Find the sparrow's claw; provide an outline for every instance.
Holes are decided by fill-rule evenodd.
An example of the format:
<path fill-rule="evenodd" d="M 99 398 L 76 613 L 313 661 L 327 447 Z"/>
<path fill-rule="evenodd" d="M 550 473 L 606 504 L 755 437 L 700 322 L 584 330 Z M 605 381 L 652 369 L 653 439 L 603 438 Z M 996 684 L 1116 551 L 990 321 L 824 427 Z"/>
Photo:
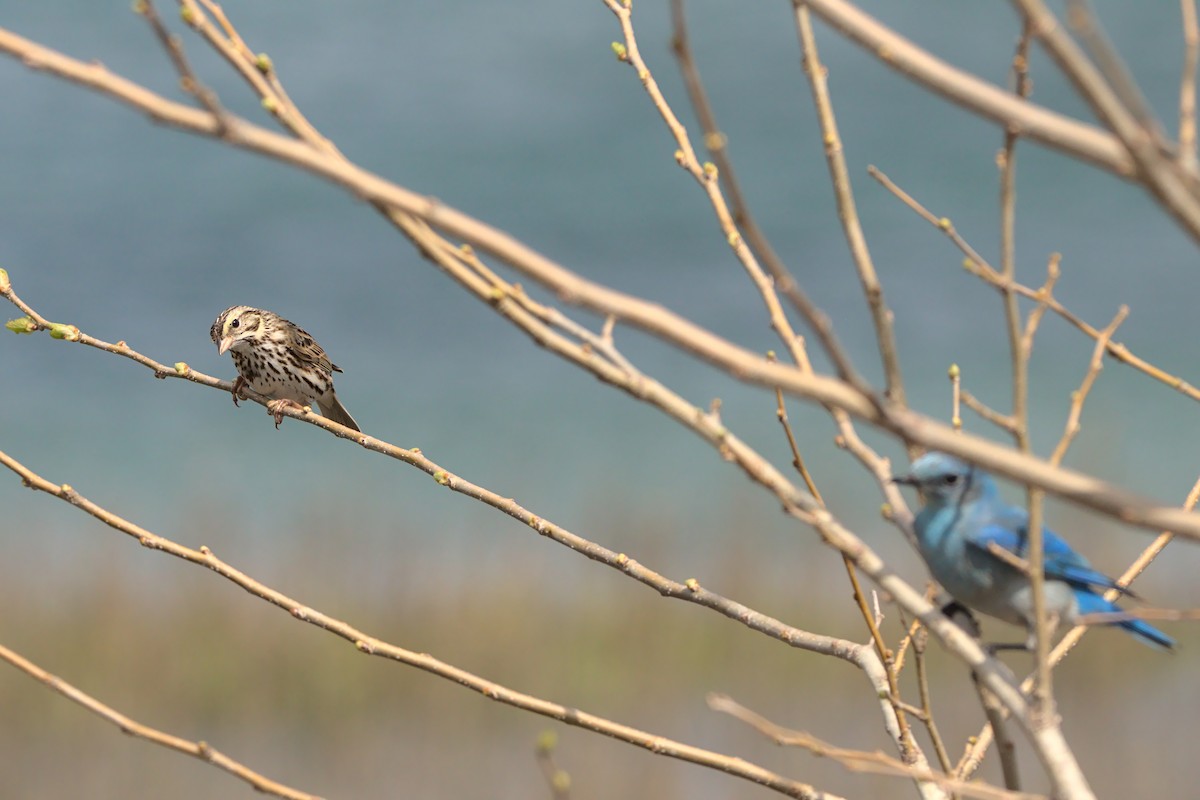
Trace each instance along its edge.
<path fill-rule="evenodd" d="M 239 399 L 246 399 L 247 395 L 243 392 L 247 383 L 244 377 L 239 374 L 234 381 L 232 389 L 232 398 L 235 406 L 239 406 Z"/>
<path fill-rule="evenodd" d="M 283 409 L 288 408 L 299 410 L 305 410 L 305 406 L 293 400 L 284 398 L 272 400 L 267 403 L 268 413 L 274 417 L 276 430 L 278 429 L 285 415 Z"/>

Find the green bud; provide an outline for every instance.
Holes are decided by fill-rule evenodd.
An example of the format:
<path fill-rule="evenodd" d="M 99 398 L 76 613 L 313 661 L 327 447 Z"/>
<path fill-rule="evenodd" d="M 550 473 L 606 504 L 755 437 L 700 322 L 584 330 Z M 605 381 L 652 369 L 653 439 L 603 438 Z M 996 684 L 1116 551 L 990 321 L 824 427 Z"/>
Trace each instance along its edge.
<path fill-rule="evenodd" d="M 570 775 L 564 770 L 556 770 L 552 778 L 552 785 L 556 794 L 564 796 L 569 792 L 571 784 Z"/>
<path fill-rule="evenodd" d="M 189 372 L 189 367 L 186 362 L 181 361 L 174 364 L 175 371 L 182 376 L 186 376 Z"/>
<path fill-rule="evenodd" d="M 624 61 L 628 60 L 628 55 L 626 46 L 622 43 L 613 41 L 611 46 L 615 55 L 619 61 Z"/>
<path fill-rule="evenodd" d="M 539 753 L 549 753 L 554 750 L 557 744 L 557 735 L 555 731 L 547 729 L 541 732 L 538 737 L 536 746 Z"/>
<path fill-rule="evenodd" d="M 30 334 L 38 330 L 37 325 L 30 317 L 26 316 L 17 319 L 9 320 L 4 326 L 9 330 L 18 334 Z"/>
<path fill-rule="evenodd" d="M 71 341 L 78 341 L 80 334 L 79 329 L 74 325 L 59 323 L 51 323 L 49 333 L 52 338 Z"/>
<path fill-rule="evenodd" d="M 948 372 L 948 377 L 952 380 L 958 379 L 960 376 L 960 370 L 959 366 L 955 363 L 950 365 Z"/>
<path fill-rule="evenodd" d="M 9 291 L 11 287 L 10 279 L 6 270 L 0 268 L 0 293 L 5 293 Z"/>
<path fill-rule="evenodd" d="M 273 63 L 270 57 L 265 53 L 259 53 L 255 59 L 255 65 L 258 70 L 264 74 L 270 74 L 273 70 Z"/>

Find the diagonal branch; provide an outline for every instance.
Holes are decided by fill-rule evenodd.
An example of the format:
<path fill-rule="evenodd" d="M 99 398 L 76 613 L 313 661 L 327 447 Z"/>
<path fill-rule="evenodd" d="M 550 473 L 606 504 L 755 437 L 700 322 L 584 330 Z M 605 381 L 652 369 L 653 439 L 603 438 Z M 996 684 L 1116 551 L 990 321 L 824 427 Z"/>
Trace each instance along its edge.
<path fill-rule="evenodd" d="M 321 800 L 316 796 L 294 789 L 270 779 L 216 750 L 206 743 L 187 740 L 135 721 L 60 678 L 46 671 L 7 647 L 0 645 L 0 658 L 51 689 L 115 725 L 124 733 L 196 758 L 225 771 L 246 782 L 258 792 L 292 800 Z"/>
<path fill-rule="evenodd" d="M 1140 181 L 1194 239 L 1200 241 L 1200 201 L 1191 189 L 1195 176 L 1184 175 L 1160 145 L 1157 127 L 1147 127 L 1127 105 L 1066 32 L 1050 10 L 1039 0 L 1013 0 L 1021 13 L 1031 21 L 1035 35 L 1097 116 L 1113 131 L 1136 165 Z"/>

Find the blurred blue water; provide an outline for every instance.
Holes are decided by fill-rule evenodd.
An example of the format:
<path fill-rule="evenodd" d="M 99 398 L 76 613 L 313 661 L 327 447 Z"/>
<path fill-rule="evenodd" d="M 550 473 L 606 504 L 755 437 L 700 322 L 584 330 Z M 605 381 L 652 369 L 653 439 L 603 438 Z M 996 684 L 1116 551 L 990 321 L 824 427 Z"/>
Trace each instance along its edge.
<path fill-rule="evenodd" d="M 262 305 L 306 326 L 344 369 L 338 394 L 368 432 L 422 450 L 448 468 L 618 549 L 659 556 L 675 578 L 705 573 L 731 536 L 786 558 L 767 558 L 763 576 L 790 590 L 800 569 L 817 581 L 827 554 L 689 433 L 541 350 L 441 276 L 371 210 L 336 188 L 283 166 L 153 125 L 124 107 L 0 59 L 0 259 L 19 293 L 44 314 L 161 359 L 232 378 L 206 334 L 215 314 L 235 302 Z M 653 299 L 755 350 L 777 349 L 755 293 L 726 248 L 701 193 L 673 162 L 674 145 L 631 71 L 611 56 L 619 30 L 601 3 L 375 2 L 226 4 L 251 46 L 269 53 L 296 103 L 353 161 L 501 228 L 592 279 Z M 361 566 L 364 585 L 471 578 L 500 558 L 554 558 L 556 580 L 574 581 L 588 566 L 469 501 L 435 490 L 427 477 L 290 421 L 277 434 L 260 408 L 176 381 L 159 382 L 134 364 L 58 341 L 0 334 L 0 449 L 156 531 L 201 544 L 270 579 L 280 538 L 317 528 L 348 543 L 337 555 Z M 996 128 L 921 91 L 822 27 L 818 33 L 866 233 L 892 309 L 912 405 L 948 418 L 947 365 L 962 364 L 968 388 L 1002 410 L 1008 407 L 1008 352 L 995 293 L 961 271 L 959 253 L 866 176 L 868 163 L 880 167 L 991 257 L 997 245 Z M 827 311 L 861 370 L 880 379 L 869 318 L 842 237 L 787 5 L 702 2 L 690 3 L 694 49 L 757 219 L 814 299 Z M 1050 252 L 1064 254 L 1058 296 L 1080 316 L 1101 327 L 1124 302 L 1133 312 L 1117 338 L 1157 365 L 1196 384 L 1196 250 L 1148 197 L 1110 176 L 1024 143 L 1018 155 L 1018 271 L 1026 283 L 1039 284 Z M 1169 502 L 1180 502 L 1200 467 L 1195 403 L 1111 361 L 1090 400 L 1070 463 Z M 71 5 L 0 0 L 0 25 L 177 97 L 176 81 L 156 42 L 125 2 Z M 924 2 L 861 5 L 958 66 L 1002 84 L 1017 27 L 1006 6 Z M 783 465 L 789 461 L 768 393 L 743 387 L 637 333 L 617 328 L 618 343 L 639 366 L 703 407 L 719 395 L 728 427 Z M 92 522 L 0 475 L 3 562 L 10 571 L 73 569 L 98 551 Z M 835 511 L 920 581 L 924 574 L 895 534 L 878 522 L 878 495 L 831 443 L 833 429 L 821 409 L 792 405 L 798 437 Z M 1181 38 L 1175 16 L 1113 1 L 1094 4 L 1160 116 L 1173 120 Z M 1047 318 L 1033 358 L 1033 425 L 1038 452 L 1052 449 L 1092 344 L 1060 320 Z M 666 4 L 637 3 L 639 42 L 670 102 L 692 123 L 670 55 Z M 183 39 L 196 68 L 231 109 L 261 122 L 261 110 L 235 77 L 185 31 Z M 1104 566 L 1115 570 L 1141 541 L 1115 532 L 1087 540 L 1095 521 L 1055 505 L 1050 516 L 1084 551 L 1116 553 Z M 1179 547 L 1170 564 L 1152 568 L 1153 600 L 1191 606 L 1196 548 Z M 1041 53 L 1034 54 L 1035 100 L 1085 119 L 1090 117 Z M 866 432 L 895 457 L 897 446 Z"/>
<path fill-rule="evenodd" d="M 347 371 L 338 381 L 343 400 L 373 433 L 424 449 L 453 469 L 552 515 L 610 496 L 651 507 L 670 497 L 673 513 L 700 536 L 724 535 L 702 524 L 746 487 L 686 433 L 546 354 L 442 278 L 375 215 L 334 187 L 279 165 L 151 125 L 117 104 L 1 61 L 0 84 L 10 110 L 0 133 L 5 172 L 0 188 L 0 257 L 23 296 L 48 315 L 107 339 L 124 339 L 155 357 L 230 376 L 205 334 L 215 313 L 231 303 L 261 304 L 305 325 Z M 486 220 L 588 276 L 661 302 L 754 349 L 776 348 L 751 287 L 727 254 L 701 195 L 669 158 L 674 145 L 631 74 L 610 56 L 615 23 L 601 5 L 426 3 L 288 9 L 253 4 L 235 11 L 241 31 L 255 47 L 269 52 L 293 96 L 314 122 L 357 162 Z M 425 479 L 297 427 L 276 435 L 255 408 L 237 411 L 220 395 L 153 379 L 127 363 L 44 339 L 3 337 L 0 345 L 10 400 L 0 408 L 5 447 L 54 479 L 167 516 L 181 500 L 205 497 L 268 538 L 304 518 L 306 505 L 380 497 L 397 502 L 409 529 L 473 527 L 430 506 Z M 864 175 L 874 163 L 955 224 L 985 254 L 996 250 L 995 129 L 917 90 L 825 30 L 821 42 L 867 234 L 893 308 L 912 402 L 944 417 L 947 364 L 962 363 L 969 387 L 1001 408 L 1007 407 L 1007 350 L 993 293 L 959 270 L 957 253 Z M 693 4 L 694 47 L 758 219 L 811 294 L 828 311 L 863 371 L 878 379 L 872 332 L 842 240 L 786 7 Z M 1022 276 L 1036 284 L 1051 250 L 1065 255 L 1059 297 L 1098 326 L 1124 302 L 1134 311 L 1119 338 L 1156 363 L 1187 378 L 1192 369 L 1194 248 L 1139 190 L 1031 145 L 1019 153 L 1019 245 Z M 1106 372 L 1085 421 L 1079 464 L 1167 500 L 1179 500 L 1197 468 L 1190 402 L 1117 365 Z M 119 5 L 93 5 L 65 27 L 54 4 L 7 3 L 0 6 L 7 27 L 175 95 L 174 79 L 142 21 Z M 882 18 L 965 68 L 1002 82 L 1010 52 L 1012 21 L 1004 8 L 879 6 Z M 766 393 L 734 387 L 634 332 L 617 332 L 636 362 L 702 406 L 719 394 L 732 428 L 773 455 L 781 446 Z M 1049 450 L 1091 346 L 1053 318 L 1046 323 L 1034 360 L 1033 398 L 1038 447 Z M 1157 109 L 1169 120 L 1177 70 L 1174 26 L 1113 4 L 1101 10 Z M 641 43 L 667 95 L 691 121 L 669 54 L 665 6 L 638 9 Z M 261 119 L 247 91 L 198 42 L 185 36 L 188 53 L 226 105 Z M 1087 116 L 1040 54 L 1033 62 L 1038 101 Z M 799 434 L 808 451 L 828 460 L 830 426 L 806 408 Z M 50 511 L 1 482 L 0 497 L 19 519 L 38 520 Z M 824 467 L 833 493 L 854 470 L 841 463 Z M 873 521 L 872 504 L 839 509 L 854 524 Z"/>
<path fill-rule="evenodd" d="M 613 497 L 648 507 L 663 503 L 700 537 L 725 535 L 703 524 L 747 487 L 687 434 L 544 353 L 441 277 L 370 211 L 334 187 L 265 160 L 155 127 L 122 107 L 4 60 L 0 81 L 9 111 L 0 132 L 0 257 L 21 294 L 46 314 L 166 360 L 230 376 L 205 334 L 215 313 L 231 303 L 261 304 L 305 325 L 347 371 L 338 384 L 345 402 L 373 433 L 425 450 L 450 468 L 555 516 Z M 271 56 L 297 103 L 350 157 L 408 187 L 431 194 L 512 233 L 587 276 L 659 301 L 756 350 L 776 347 L 749 283 L 729 257 L 701 195 L 670 158 L 673 145 L 633 77 L 608 51 L 615 24 L 602 5 L 378 3 L 345 10 L 321 3 L 287 11 L 256 3 L 235 10 L 243 35 Z M 468 531 L 483 518 L 431 511 L 425 479 L 295 425 L 277 435 L 253 407 L 236 411 L 222 396 L 151 378 L 128 363 L 43 338 L 0 337 L 9 400 L 0 407 L 4 447 L 51 477 L 164 518 L 186 500 L 217 504 L 263 538 L 283 533 L 314 505 L 386 497 L 355 526 L 370 527 L 402 510 L 406 529 Z M 824 29 L 821 41 L 863 219 L 896 321 L 912 402 L 930 413 L 946 416 L 945 368 L 959 361 L 972 391 L 1007 407 L 1007 348 L 993 292 L 960 271 L 958 254 L 864 175 L 874 163 L 955 224 L 984 253 L 994 253 L 997 237 L 994 127 L 921 92 Z M 870 324 L 842 241 L 786 7 L 692 4 L 694 46 L 758 219 L 868 374 L 879 378 Z M 1133 307 L 1119 338 L 1165 369 L 1192 378 L 1194 248 L 1141 191 L 1033 146 L 1019 153 L 1019 251 L 1023 278 L 1037 284 L 1050 251 L 1065 255 L 1058 295 L 1083 317 L 1101 326 L 1122 302 Z M 1166 500 L 1179 500 L 1197 468 L 1192 403 L 1118 365 L 1110 367 L 1089 408 L 1075 463 Z M 120 4 L 90 6 L 65 27 L 54 4 L 5 3 L 0 12 L 9 28 L 175 95 L 174 79 L 142 22 Z M 967 69 L 1003 81 L 1014 27 L 1006 8 L 876 5 L 882 18 Z M 782 448 L 766 393 L 727 385 L 711 371 L 631 332 L 617 331 L 629 355 L 701 406 L 719 394 L 732 429 L 775 456 Z M 1175 25 L 1111 3 L 1100 10 L 1158 111 L 1170 119 L 1176 73 Z M 1091 345 L 1051 318 L 1035 353 L 1033 395 L 1038 449 L 1050 449 Z M 665 5 L 638 9 L 641 43 L 667 95 L 690 122 L 669 52 Z M 191 59 L 229 107 L 261 119 L 249 93 L 197 41 L 184 36 Z M 1034 60 L 1036 98 L 1047 105 L 1087 116 L 1040 54 Z M 806 451 L 829 462 L 831 429 L 817 411 L 797 410 Z M 35 522 L 54 512 L 1 482 L 0 498 L 18 519 Z M 873 524 L 873 502 L 838 509 L 853 524 Z M 823 466 L 832 494 L 854 471 L 843 462 Z"/>

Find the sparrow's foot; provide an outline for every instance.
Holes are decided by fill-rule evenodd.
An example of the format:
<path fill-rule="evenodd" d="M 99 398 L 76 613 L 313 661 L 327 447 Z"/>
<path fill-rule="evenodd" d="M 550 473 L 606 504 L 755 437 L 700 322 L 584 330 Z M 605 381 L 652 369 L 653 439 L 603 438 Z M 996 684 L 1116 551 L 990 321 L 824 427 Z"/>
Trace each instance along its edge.
<path fill-rule="evenodd" d="M 244 391 L 247 383 L 244 377 L 239 374 L 233 383 L 232 392 L 232 398 L 235 406 L 239 406 L 239 399 L 247 399 L 248 395 Z"/>
<path fill-rule="evenodd" d="M 284 398 L 272 400 L 267 403 L 268 413 L 274 417 L 275 423 L 275 427 L 278 429 L 285 415 L 283 409 L 305 410 L 306 406 L 293 400 Z"/>

